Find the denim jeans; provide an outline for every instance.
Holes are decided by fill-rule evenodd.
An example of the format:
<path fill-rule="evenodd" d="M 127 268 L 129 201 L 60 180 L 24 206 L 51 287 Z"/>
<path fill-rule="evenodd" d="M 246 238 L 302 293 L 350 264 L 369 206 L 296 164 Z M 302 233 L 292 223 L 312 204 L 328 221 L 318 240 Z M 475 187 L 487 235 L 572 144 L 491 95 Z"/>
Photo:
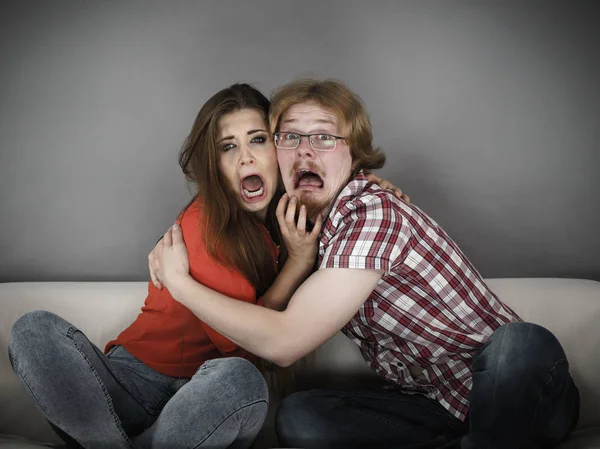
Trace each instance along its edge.
<path fill-rule="evenodd" d="M 470 397 L 470 409 L 468 419 L 463 422 L 453 416 L 436 401 L 423 396 L 387 390 L 364 391 L 311 390 L 294 394 L 284 399 L 277 412 L 276 428 L 281 446 L 327 449 L 334 448 L 378 448 L 427 449 L 431 448 L 492 449 L 542 448 L 555 446 L 564 439 L 577 424 L 579 408 L 579 395 L 568 370 L 568 363 L 561 345 L 549 331 L 540 326 L 529 323 L 510 323 L 498 328 L 473 359 L 473 386 Z"/>
<path fill-rule="evenodd" d="M 163 375 L 151 369 L 120 346 L 113 347 L 107 355 L 89 341 L 83 333 L 63 319 L 49 312 L 39 311 L 25 314 L 13 325 L 9 347 L 9 356 L 14 370 L 35 403 L 62 438 L 73 446 L 94 449 L 167 448 L 249 448 L 261 428 L 268 408 L 268 390 L 263 377 L 256 367 L 246 360 L 239 358 L 226 358 L 207 361 L 200 367 L 192 378 L 176 378 Z"/>

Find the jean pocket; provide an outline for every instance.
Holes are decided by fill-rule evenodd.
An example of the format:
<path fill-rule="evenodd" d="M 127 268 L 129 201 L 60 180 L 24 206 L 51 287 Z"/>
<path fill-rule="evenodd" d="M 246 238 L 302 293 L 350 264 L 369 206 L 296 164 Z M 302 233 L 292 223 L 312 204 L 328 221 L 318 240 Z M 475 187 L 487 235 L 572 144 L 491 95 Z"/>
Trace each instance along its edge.
<path fill-rule="evenodd" d="M 117 345 L 112 347 L 107 354 L 107 357 L 113 361 L 125 363 L 134 365 L 139 364 L 144 364 L 144 362 L 133 355 L 128 351 L 121 345 Z"/>
<path fill-rule="evenodd" d="M 106 354 L 106 357 L 110 358 L 113 354 L 120 346 L 121 345 L 113 345 Z"/>

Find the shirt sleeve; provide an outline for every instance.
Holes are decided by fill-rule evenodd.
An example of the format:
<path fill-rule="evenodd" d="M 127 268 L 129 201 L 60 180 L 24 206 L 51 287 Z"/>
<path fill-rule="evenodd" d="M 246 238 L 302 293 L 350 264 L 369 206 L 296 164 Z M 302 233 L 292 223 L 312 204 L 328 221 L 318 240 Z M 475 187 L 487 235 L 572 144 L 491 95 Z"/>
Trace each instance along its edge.
<path fill-rule="evenodd" d="M 351 201 L 340 209 L 341 218 L 334 234 L 324 249 L 324 255 L 318 268 L 344 268 L 382 270 L 388 273 L 398 261 L 409 240 L 410 232 L 398 208 L 394 206 L 387 193 L 382 191 L 367 195 L 363 195 Z"/>

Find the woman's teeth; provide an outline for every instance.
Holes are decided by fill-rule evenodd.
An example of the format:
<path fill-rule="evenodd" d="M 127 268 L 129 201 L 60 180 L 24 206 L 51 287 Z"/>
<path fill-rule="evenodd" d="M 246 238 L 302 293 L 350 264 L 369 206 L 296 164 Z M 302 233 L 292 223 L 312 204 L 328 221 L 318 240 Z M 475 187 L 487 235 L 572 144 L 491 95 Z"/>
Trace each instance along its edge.
<path fill-rule="evenodd" d="M 260 189 L 254 192 L 250 192 L 244 188 L 243 191 L 246 196 L 250 198 L 257 197 L 263 194 L 264 192 L 264 187 L 261 187 Z"/>

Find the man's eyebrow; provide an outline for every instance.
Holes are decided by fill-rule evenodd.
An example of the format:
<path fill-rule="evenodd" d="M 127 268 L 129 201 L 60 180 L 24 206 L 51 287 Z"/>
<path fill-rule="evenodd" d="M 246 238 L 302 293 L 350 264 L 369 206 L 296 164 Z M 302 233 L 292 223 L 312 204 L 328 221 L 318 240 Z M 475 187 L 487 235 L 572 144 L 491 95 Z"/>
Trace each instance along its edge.
<path fill-rule="evenodd" d="M 251 135 L 260 132 L 268 132 L 264 129 L 255 129 L 247 132 L 248 135 Z M 223 141 L 232 139 L 235 137 L 232 135 L 228 136 L 226 136 L 222 138 L 217 141 L 217 144 Z"/>
<path fill-rule="evenodd" d="M 332 119 L 317 119 L 316 122 L 319 123 L 323 123 L 337 125 L 336 120 Z M 298 121 L 294 118 L 290 118 L 290 119 L 285 120 L 281 123 L 292 123 Z"/>

